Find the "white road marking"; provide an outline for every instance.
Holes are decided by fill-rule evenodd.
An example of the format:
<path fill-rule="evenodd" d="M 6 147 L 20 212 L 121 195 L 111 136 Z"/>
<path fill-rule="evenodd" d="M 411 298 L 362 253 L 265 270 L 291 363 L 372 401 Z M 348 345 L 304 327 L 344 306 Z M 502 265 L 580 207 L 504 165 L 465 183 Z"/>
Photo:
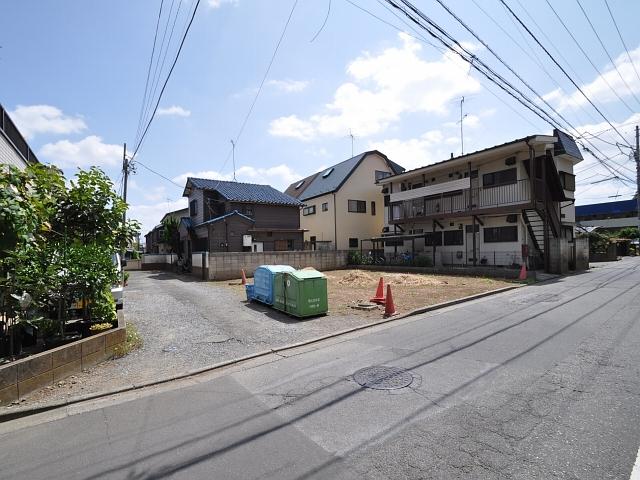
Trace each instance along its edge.
<path fill-rule="evenodd" d="M 636 459 L 630 478 L 630 480 L 640 480 L 640 450 L 639 448 L 638 453 Z"/>

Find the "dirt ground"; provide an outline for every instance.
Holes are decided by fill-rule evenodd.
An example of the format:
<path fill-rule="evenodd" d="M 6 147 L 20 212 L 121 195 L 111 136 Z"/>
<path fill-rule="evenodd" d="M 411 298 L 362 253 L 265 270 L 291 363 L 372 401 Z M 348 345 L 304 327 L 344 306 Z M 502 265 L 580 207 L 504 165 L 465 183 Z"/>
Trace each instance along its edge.
<path fill-rule="evenodd" d="M 372 318 L 380 318 L 385 306 L 381 306 L 373 310 L 359 310 L 352 307 L 362 303 L 368 303 L 375 293 L 380 277 L 384 278 L 384 285 L 390 284 L 397 312 L 402 314 L 418 308 L 512 285 L 512 282 L 481 277 L 473 277 L 404 273 L 395 273 L 349 269 L 324 272 L 328 279 L 329 314 L 362 316 Z M 221 281 L 212 283 L 232 289 L 241 297 L 245 297 L 244 287 L 237 281 Z M 248 282 L 253 283 L 251 277 Z"/>

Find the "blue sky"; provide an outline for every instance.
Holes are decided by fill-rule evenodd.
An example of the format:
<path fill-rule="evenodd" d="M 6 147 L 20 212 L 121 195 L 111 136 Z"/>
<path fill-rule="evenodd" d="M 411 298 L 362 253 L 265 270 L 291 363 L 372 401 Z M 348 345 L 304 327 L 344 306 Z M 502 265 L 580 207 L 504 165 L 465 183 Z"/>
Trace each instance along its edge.
<path fill-rule="evenodd" d="M 281 190 L 294 180 L 351 156 L 350 128 L 355 136 L 355 153 L 376 147 L 408 169 L 460 154 L 460 98 L 464 95 L 464 131 L 465 153 L 534 133 L 551 133 L 551 127 L 507 96 L 453 55 L 427 44 L 380 3 L 372 0 L 352 0 L 405 33 L 361 11 L 346 0 L 332 0 L 327 23 L 315 40 L 311 41 L 323 23 L 330 0 L 299 0 L 266 82 L 235 150 L 238 180 L 271 184 Z M 59 164 L 70 177 L 78 166 L 99 165 L 118 183 L 124 141 L 131 150 L 135 141 L 160 0 L 93 2 L 50 0 L 6 0 L 0 20 L 0 101 L 19 125 L 41 161 Z M 136 158 L 181 185 L 188 174 L 230 179 L 233 163 L 225 162 L 259 85 L 294 2 L 286 0 L 202 0 L 182 53 L 162 99 L 159 112 Z M 614 69 L 575 0 L 549 0 L 599 71 L 580 52 L 545 1 L 506 0 L 630 143 L 640 113 L 640 32 L 634 24 L 640 16 L 640 2 L 608 0 L 634 64 L 629 61 L 603 0 L 580 0 L 618 69 Z M 512 20 L 497 0 L 450 0 L 446 3 L 524 78 L 605 154 L 612 157 L 619 171 L 635 179 L 628 151 L 612 145 L 621 139 L 610 128 L 536 45 Z M 159 221 L 164 212 L 186 205 L 180 188 L 139 166 L 128 188 L 132 216 L 142 221 L 145 232 Z M 616 179 L 593 183 L 613 176 L 589 156 L 578 168 L 578 204 L 628 198 L 636 189 Z M 515 82 L 514 77 L 433 0 L 416 0 L 415 4 L 489 64 Z M 194 0 L 164 0 L 159 42 L 168 18 L 170 28 L 179 5 L 176 25 L 160 80 L 164 79 Z"/>

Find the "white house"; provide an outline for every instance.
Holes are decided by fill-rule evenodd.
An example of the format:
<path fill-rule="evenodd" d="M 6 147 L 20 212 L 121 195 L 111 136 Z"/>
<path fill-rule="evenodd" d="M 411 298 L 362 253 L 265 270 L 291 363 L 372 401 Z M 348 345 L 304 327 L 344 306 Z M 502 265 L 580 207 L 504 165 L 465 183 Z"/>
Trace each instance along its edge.
<path fill-rule="evenodd" d="M 575 219 L 574 195 L 575 187 L 574 167 L 583 158 L 574 140 L 563 132 L 555 130 L 553 136 L 534 135 L 378 180 L 385 196 L 385 231 L 381 237 L 372 239 L 374 250 L 389 256 L 407 254 L 428 256 L 435 265 L 519 265 L 525 260 L 531 268 L 543 268 L 547 271 L 565 271 L 574 263 L 575 253 L 573 246 Z"/>

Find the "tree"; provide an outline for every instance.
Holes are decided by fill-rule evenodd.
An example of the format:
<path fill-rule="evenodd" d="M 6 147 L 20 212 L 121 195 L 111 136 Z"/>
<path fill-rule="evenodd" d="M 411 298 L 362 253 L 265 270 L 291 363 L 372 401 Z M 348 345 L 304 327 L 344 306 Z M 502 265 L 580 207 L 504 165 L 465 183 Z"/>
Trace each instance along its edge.
<path fill-rule="evenodd" d="M 180 236 L 178 228 L 179 226 L 179 222 L 175 217 L 167 216 L 162 222 L 163 227 L 162 238 L 163 242 L 169 245 L 170 253 L 178 253 L 180 246 Z"/>

